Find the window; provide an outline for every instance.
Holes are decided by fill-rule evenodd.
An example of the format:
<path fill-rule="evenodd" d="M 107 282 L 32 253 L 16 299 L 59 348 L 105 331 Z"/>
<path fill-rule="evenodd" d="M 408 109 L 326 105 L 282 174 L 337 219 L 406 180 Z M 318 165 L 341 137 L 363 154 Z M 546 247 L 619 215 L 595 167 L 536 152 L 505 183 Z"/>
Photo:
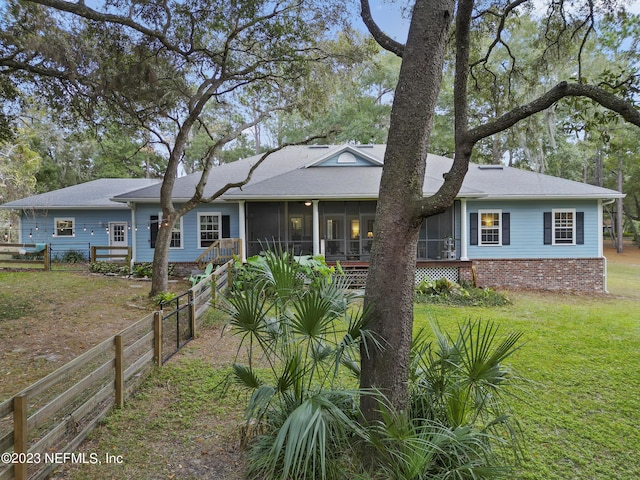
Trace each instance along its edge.
<path fill-rule="evenodd" d="M 490 246 L 506 246 L 510 245 L 510 213 L 499 210 L 478 210 L 480 211 L 470 213 L 469 234 L 470 232 L 469 245 Z"/>
<path fill-rule="evenodd" d="M 553 210 L 553 245 L 573 245 L 575 242 L 575 210 Z"/>
<path fill-rule="evenodd" d="M 149 226 L 150 232 L 150 244 L 151 248 L 155 248 L 155 245 L 157 237 L 158 229 L 166 226 L 161 222 L 162 215 L 160 212 L 159 214 L 150 216 Z M 170 244 L 170 248 L 183 248 L 182 243 L 183 217 L 182 217 L 176 221 L 173 227 Z"/>
<path fill-rule="evenodd" d="M 479 213 L 479 219 L 480 223 L 479 228 L 480 233 L 479 244 L 482 245 L 501 245 L 501 211 L 481 211 Z"/>
<path fill-rule="evenodd" d="M 61 237 L 71 237 L 75 236 L 74 228 L 75 220 L 74 218 L 54 218 L 55 230 L 55 235 Z"/>
<path fill-rule="evenodd" d="M 170 248 L 182 248 L 182 244 L 181 240 L 182 234 L 182 223 L 183 217 L 180 217 L 174 224 L 172 229 L 170 245 Z M 161 213 L 158 217 L 161 218 Z M 162 226 L 164 227 L 164 223 Z"/>
<path fill-rule="evenodd" d="M 220 214 L 216 213 L 200 213 L 198 216 L 198 230 L 199 248 L 207 248 L 216 240 L 221 239 L 221 225 Z"/>

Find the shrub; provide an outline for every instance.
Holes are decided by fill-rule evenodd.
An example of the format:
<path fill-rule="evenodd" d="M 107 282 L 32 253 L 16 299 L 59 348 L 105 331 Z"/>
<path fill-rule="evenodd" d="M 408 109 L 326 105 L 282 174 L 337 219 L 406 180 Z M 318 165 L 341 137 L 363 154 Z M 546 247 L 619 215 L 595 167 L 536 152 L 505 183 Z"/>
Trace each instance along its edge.
<path fill-rule="evenodd" d="M 431 303 L 464 306 L 503 306 L 511 303 L 506 295 L 489 288 L 477 288 L 467 284 L 460 285 L 445 278 L 435 280 L 423 280 L 415 287 L 416 297 L 416 302 L 423 303 Z"/>
<path fill-rule="evenodd" d="M 110 262 L 94 262 L 89 264 L 89 271 L 93 273 L 110 274 L 115 274 L 123 276 L 129 275 L 129 267 L 121 264 Z"/>
<path fill-rule="evenodd" d="M 137 278 L 151 278 L 152 274 L 153 263 L 150 262 L 146 263 L 135 263 L 133 269 L 133 273 L 130 272 L 129 266 L 111 262 L 94 262 L 89 265 L 89 269 L 92 273 L 115 274 L 123 276 L 127 276 L 131 274 Z M 175 269 L 175 265 L 169 264 L 168 269 L 168 275 L 173 276 Z"/>
<path fill-rule="evenodd" d="M 153 263 L 139 263 L 134 264 L 133 271 L 133 276 L 137 278 L 152 278 Z"/>
<path fill-rule="evenodd" d="M 412 344 L 409 377 L 409 409 L 401 412 L 394 410 L 380 393 L 350 388 L 359 380 L 359 352 L 382 348 L 381 343 L 367 327 L 370 314 L 357 306 L 356 297 L 346 291 L 340 277 L 326 277 L 306 283 L 300 282 L 300 264 L 281 252 L 265 254 L 252 271 L 253 280 L 229 293 L 226 310 L 234 333 L 242 339 L 228 380 L 249 391 L 250 397 L 246 410 L 247 431 L 254 432 L 247 445 L 247 470 L 250 478 L 297 479 L 340 479 L 344 478 L 395 479 L 492 478 L 508 472 L 507 464 L 517 462 L 519 450 L 517 422 L 511 416 L 504 392 L 516 379 L 503 363 L 518 347 L 520 333 L 511 333 L 501 338 L 494 323 L 469 322 L 460 326 L 457 337 L 447 336 L 433 325 L 433 340 L 422 330 Z M 375 395 L 379 401 L 381 420 L 365 427 L 359 423 L 358 401 L 364 395 Z M 372 471 L 357 462 L 353 452 L 362 452 L 364 444 L 376 463 Z M 442 290 L 452 291 L 458 288 L 441 282 Z"/>
<path fill-rule="evenodd" d="M 87 263 L 88 259 L 84 252 L 77 250 L 67 250 L 64 254 L 56 256 L 54 260 L 61 263 L 73 263 L 71 264 L 80 263 Z"/>
<path fill-rule="evenodd" d="M 335 478 L 343 478 L 344 470 L 337 467 L 354 434 L 361 436 L 363 431 L 357 422 L 358 391 L 344 387 L 352 384 L 359 373 L 358 355 L 361 344 L 376 349 L 377 342 L 366 328 L 367 313 L 356 307 L 356 297 L 345 289 L 343 277 L 331 277 L 322 275 L 305 283 L 306 274 L 301 263 L 285 252 L 268 252 L 249 266 L 250 282 L 243 276 L 242 289 L 237 286 L 226 299 L 230 322 L 235 334 L 241 337 L 239 352 L 246 352 L 246 357 L 237 356 L 229 380 L 250 391 L 251 396 L 246 411 L 248 425 L 253 425 L 252 431 L 259 433 L 248 442 L 249 476 L 253 478 L 327 478 L 328 472 L 336 472 Z"/>
<path fill-rule="evenodd" d="M 175 298 L 176 298 L 177 294 L 172 292 L 162 292 L 153 297 L 154 304 L 158 306 L 160 306 L 162 303 L 166 303 L 170 301 Z"/>

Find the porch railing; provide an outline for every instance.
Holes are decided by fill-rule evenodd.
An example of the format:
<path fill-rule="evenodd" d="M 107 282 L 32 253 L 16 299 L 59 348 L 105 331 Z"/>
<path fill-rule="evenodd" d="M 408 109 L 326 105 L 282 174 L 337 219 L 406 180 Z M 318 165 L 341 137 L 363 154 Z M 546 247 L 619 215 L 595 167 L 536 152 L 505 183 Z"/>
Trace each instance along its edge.
<path fill-rule="evenodd" d="M 196 260 L 199 269 L 203 269 L 210 263 L 217 265 L 225 263 L 235 257 L 242 257 L 242 243 L 240 239 L 234 238 L 222 238 L 214 241 Z"/>

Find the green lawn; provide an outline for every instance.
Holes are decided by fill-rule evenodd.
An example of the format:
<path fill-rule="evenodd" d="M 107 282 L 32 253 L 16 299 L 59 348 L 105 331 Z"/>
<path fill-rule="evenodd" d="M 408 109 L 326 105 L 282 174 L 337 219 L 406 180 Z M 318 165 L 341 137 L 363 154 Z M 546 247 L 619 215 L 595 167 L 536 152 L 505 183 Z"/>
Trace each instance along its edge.
<path fill-rule="evenodd" d="M 427 325 L 429 319 L 436 319 L 446 332 L 455 329 L 458 321 L 468 318 L 495 320 L 505 332 L 510 329 L 524 331 L 525 346 L 512 357 L 511 364 L 518 373 L 532 382 L 526 387 L 528 394 L 513 405 L 523 427 L 528 457 L 516 477 L 526 479 L 638 479 L 640 475 L 640 267 L 610 262 L 609 268 L 609 296 L 582 296 L 524 293 L 510 294 L 514 305 L 498 308 L 458 308 L 421 305 L 416 308 L 416 328 Z"/>
<path fill-rule="evenodd" d="M 427 326 L 429 318 L 437 320 L 445 330 L 454 331 L 458 321 L 478 318 L 496 321 L 504 332 L 513 329 L 524 331 L 525 345 L 510 359 L 515 370 L 530 381 L 526 386 L 527 394 L 512 402 L 524 433 L 527 459 L 512 478 L 541 480 L 594 479 L 640 479 L 640 264 L 609 262 L 609 287 L 612 294 L 598 296 L 531 293 L 511 293 L 512 305 L 498 308 L 468 308 L 420 305 L 416 306 L 416 328 Z M 125 453 L 126 465 L 112 467 L 73 466 L 64 478 L 100 480 L 110 478 L 205 478 L 236 479 L 242 477 L 242 461 L 237 448 L 241 406 L 247 399 L 234 393 L 220 399 L 215 391 L 224 370 L 214 371 L 229 360 L 227 355 L 212 361 L 220 355 L 219 335 L 204 335 L 202 341 L 194 342 L 182 353 L 149 379 L 124 410 L 113 415 L 92 435 L 93 440 L 82 448 L 87 451 Z M 130 449 L 144 438 L 146 447 Z"/>

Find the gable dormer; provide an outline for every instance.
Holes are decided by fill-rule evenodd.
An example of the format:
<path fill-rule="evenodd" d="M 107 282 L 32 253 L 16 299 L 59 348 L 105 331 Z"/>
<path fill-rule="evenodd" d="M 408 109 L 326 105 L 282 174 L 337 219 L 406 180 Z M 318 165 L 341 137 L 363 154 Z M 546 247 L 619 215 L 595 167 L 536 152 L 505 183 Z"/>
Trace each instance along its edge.
<path fill-rule="evenodd" d="M 318 159 L 304 168 L 321 167 L 382 167 L 382 159 L 375 158 L 373 146 L 367 145 L 345 145 L 337 149 L 333 149 L 327 152 Z M 320 149 L 320 146 L 313 146 L 314 149 Z"/>

